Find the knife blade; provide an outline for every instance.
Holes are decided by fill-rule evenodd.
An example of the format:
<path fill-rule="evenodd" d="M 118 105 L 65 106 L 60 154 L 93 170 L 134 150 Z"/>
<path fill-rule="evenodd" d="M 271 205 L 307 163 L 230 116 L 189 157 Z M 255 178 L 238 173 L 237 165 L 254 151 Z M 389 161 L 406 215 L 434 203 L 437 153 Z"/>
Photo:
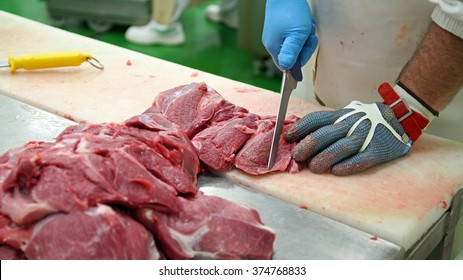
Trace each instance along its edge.
<path fill-rule="evenodd" d="M 297 83 L 303 80 L 301 69 L 301 64 L 297 61 L 293 68 L 285 72 L 284 78 L 284 82 L 282 91 L 280 99 L 280 103 L 274 132 L 268 161 L 268 169 L 273 168 L 277 153 L 278 145 L 282 131 L 287 109 L 290 96 L 293 90 L 297 87 Z"/>

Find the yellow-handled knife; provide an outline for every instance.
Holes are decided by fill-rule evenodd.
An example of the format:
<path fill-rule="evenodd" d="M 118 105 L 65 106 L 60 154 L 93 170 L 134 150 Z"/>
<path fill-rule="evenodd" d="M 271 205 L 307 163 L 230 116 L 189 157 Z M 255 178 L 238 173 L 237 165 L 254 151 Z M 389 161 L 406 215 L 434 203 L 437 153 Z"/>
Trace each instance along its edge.
<path fill-rule="evenodd" d="M 287 70 L 285 73 L 283 88 L 280 99 L 280 104 L 273 136 L 272 141 L 269 157 L 267 169 L 271 169 L 273 167 L 277 154 L 278 146 L 280 138 L 282 132 L 287 109 L 290 96 L 293 90 L 297 87 L 297 83 L 303 80 L 300 62 L 298 60 L 291 70 Z"/>
<path fill-rule="evenodd" d="M 9 67 L 11 72 L 14 73 L 18 69 L 32 70 L 36 69 L 49 68 L 60 67 L 75 66 L 79 66 L 83 62 L 87 61 L 93 66 L 99 69 L 104 69 L 103 65 L 90 54 L 88 53 L 82 53 L 79 51 L 67 51 L 65 52 L 59 52 L 39 54 L 32 54 L 20 56 L 10 56 L 7 62 L 0 62 L 0 67 Z"/>

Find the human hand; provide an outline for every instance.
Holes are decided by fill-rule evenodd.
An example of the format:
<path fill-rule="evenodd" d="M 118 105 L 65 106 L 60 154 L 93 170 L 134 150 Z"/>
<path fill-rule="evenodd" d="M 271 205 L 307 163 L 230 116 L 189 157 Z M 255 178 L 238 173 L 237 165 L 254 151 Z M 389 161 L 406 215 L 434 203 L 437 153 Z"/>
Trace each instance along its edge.
<path fill-rule="evenodd" d="M 292 68 L 298 58 L 302 66 L 306 64 L 312 55 L 318 44 L 318 40 L 315 34 L 315 24 L 308 4 L 306 0 L 267 0 L 263 33 L 262 38 L 262 42 L 272 57 L 275 63 L 280 70 L 284 71 Z"/>
<path fill-rule="evenodd" d="M 315 173 L 325 173 L 330 171 L 335 175 L 351 175 L 362 171 L 379 164 L 387 162 L 405 155 L 409 150 L 412 143 L 394 114 L 391 108 L 381 103 L 365 104 L 354 101 L 344 108 L 336 111 L 321 111 L 310 113 L 288 128 L 285 136 L 288 142 L 300 141 L 292 152 L 292 156 L 298 162 L 310 160 L 309 169 Z"/>

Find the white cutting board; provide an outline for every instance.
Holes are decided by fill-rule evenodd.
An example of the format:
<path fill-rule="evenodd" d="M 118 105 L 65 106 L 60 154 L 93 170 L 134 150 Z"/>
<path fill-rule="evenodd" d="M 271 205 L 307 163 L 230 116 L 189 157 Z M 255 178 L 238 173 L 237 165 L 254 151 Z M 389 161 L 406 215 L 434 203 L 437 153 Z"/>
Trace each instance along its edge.
<path fill-rule="evenodd" d="M 204 81 L 219 92 L 228 100 L 261 115 L 275 115 L 278 107 L 279 94 L 151 57 L 54 28 L 0 11 L 0 60 L 7 60 L 9 55 L 74 50 L 91 53 L 105 65 L 103 72 L 85 63 L 80 67 L 27 71 L 19 71 L 12 75 L 5 68 L 0 70 L 0 92 L 30 104 L 62 116 L 69 116 L 77 121 L 98 122 L 119 122 L 142 112 L 150 106 L 157 93 L 182 84 Z M 410 154 L 401 159 L 355 176 L 337 177 L 329 174 L 317 175 L 306 170 L 298 174 L 276 173 L 257 177 L 244 174 L 236 170 L 222 174 L 245 185 L 360 229 L 409 249 L 447 209 L 455 193 L 463 186 L 463 144 L 424 134 L 413 147 Z M 322 107 L 300 100 L 293 99 L 290 104 L 287 112 L 300 116 Z"/>

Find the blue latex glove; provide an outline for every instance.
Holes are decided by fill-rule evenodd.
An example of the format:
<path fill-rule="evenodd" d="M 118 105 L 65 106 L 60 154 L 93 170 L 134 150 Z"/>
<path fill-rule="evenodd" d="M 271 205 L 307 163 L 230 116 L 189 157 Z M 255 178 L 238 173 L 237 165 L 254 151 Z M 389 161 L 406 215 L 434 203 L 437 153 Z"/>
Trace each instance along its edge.
<path fill-rule="evenodd" d="M 292 68 L 298 58 L 301 66 L 305 65 L 312 55 L 318 44 L 318 40 L 315 34 L 315 24 L 308 4 L 306 0 L 267 0 L 263 33 L 262 40 L 265 47 L 272 57 L 275 63 L 282 71 L 287 70 Z"/>
<path fill-rule="evenodd" d="M 322 111 L 310 113 L 288 128 L 285 138 L 290 142 L 300 141 L 291 153 L 296 162 L 310 160 L 309 169 L 315 173 L 325 173 L 330 171 L 336 175 L 349 175 L 357 173 L 379 164 L 387 162 L 405 155 L 411 147 L 411 141 L 401 125 L 396 118 L 392 109 L 382 103 L 366 104 L 354 101 L 344 108 L 336 111 Z"/>

